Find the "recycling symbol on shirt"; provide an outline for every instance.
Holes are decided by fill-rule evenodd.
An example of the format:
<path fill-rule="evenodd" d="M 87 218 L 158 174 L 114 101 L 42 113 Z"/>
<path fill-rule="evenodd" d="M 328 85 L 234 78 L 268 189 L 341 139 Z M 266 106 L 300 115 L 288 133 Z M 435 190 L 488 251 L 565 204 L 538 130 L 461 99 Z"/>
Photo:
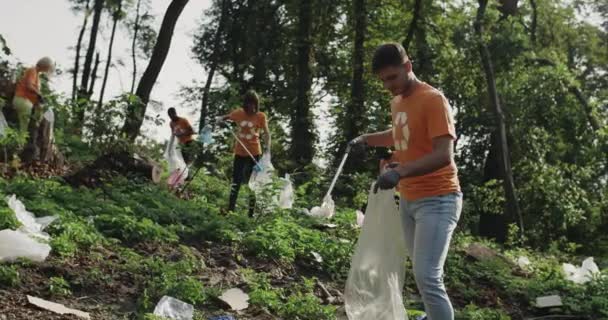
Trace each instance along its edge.
<path fill-rule="evenodd" d="M 408 149 L 408 145 L 410 136 L 410 133 L 408 125 L 408 118 L 406 112 L 398 112 L 395 117 L 393 127 L 393 136 L 395 148 L 398 151 L 405 151 Z M 401 131 L 401 136 L 399 136 L 399 131 Z"/>
<path fill-rule="evenodd" d="M 239 134 L 238 134 L 240 138 L 250 140 L 254 138 L 254 133 L 253 129 L 254 125 L 251 121 L 244 120 L 239 123 L 240 129 Z"/>

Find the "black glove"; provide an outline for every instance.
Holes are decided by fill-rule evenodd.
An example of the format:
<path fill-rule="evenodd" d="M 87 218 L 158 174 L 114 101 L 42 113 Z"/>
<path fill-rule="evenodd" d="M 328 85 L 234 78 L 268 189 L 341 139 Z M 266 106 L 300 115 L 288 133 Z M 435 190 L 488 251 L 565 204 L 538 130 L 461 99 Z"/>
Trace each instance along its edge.
<path fill-rule="evenodd" d="M 401 178 L 400 174 L 395 170 L 389 170 L 382 174 L 378 177 L 374 187 L 374 193 L 377 193 L 378 189 L 383 190 L 391 189 L 397 186 Z"/>
<path fill-rule="evenodd" d="M 367 145 L 364 136 L 360 136 L 348 142 L 347 150 L 363 151 L 366 149 Z"/>

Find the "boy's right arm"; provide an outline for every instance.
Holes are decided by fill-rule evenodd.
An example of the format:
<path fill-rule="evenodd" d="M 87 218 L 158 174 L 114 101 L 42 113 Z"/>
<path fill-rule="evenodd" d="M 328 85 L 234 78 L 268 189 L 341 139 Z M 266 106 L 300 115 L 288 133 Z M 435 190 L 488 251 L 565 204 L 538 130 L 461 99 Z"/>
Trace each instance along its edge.
<path fill-rule="evenodd" d="M 392 130 L 393 129 L 389 129 L 381 132 L 371 133 L 365 134 L 360 136 L 352 141 L 351 144 L 355 144 L 362 143 L 375 147 L 389 147 L 394 145 Z"/>

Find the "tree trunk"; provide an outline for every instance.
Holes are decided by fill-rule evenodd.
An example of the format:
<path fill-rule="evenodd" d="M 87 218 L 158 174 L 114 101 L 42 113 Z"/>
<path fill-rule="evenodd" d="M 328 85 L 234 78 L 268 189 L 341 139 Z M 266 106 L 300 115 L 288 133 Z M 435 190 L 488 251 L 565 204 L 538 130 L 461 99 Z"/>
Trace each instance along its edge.
<path fill-rule="evenodd" d="M 418 22 L 420 18 L 421 14 L 422 6 L 422 0 L 416 0 L 414 6 L 413 17 L 408 29 L 406 37 L 403 42 L 402 45 L 406 51 L 408 50 L 417 28 Z"/>
<path fill-rule="evenodd" d="M 479 228 L 479 236 L 494 239 L 499 243 L 503 243 L 507 240 L 508 232 L 508 220 L 506 214 L 498 214 L 495 212 L 484 212 L 482 211 L 480 215 Z M 483 182 L 486 183 L 492 180 L 500 180 L 504 181 L 504 175 L 502 175 L 500 156 L 500 148 L 499 133 L 497 129 L 490 135 L 490 145 L 488 153 L 485 160 L 483 176 Z"/>
<path fill-rule="evenodd" d="M 100 62 L 100 57 L 99 52 L 97 52 L 95 57 L 95 61 L 93 69 L 91 73 L 90 87 L 89 88 L 87 92 L 87 97 L 91 97 L 93 93 L 95 84 L 97 79 L 98 79 L 97 73 Z"/>
<path fill-rule="evenodd" d="M 122 131 L 130 141 L 134 141 L 138 135 L 145 116 L 146 108 L 150 98 L 150 94 L 161 70 L 170 48 L 172 38 L 176 23 L 184 8 L 189 0 L 172 0 L 164 16 L 155 46 L 153 50 L 151 58 L 147 67 L 139 82 L 136 95 L 139 99 L 139 102 L 130 106 L 129 107 Z"/>
<path fill-rule="evenodd" d="M 86 54 L 78 97 L 80 99 L 84 99 L 88 101 L 90 97 L 89 82 L 91 75 L 91 68 L 96 47 L 96 42 L 98 34 L 99 26 L 104 5 L 105 0 L 95 0 L 94 5 L 93 22 L 91 28 L 87 52 Z M 77 132 L 80 133 L 84 122 L 86 103 L 79 103 L 75 113 L 76 117 L 76 124 Z"/>
<path fill-rule="evenodd" d="M 112 57 L 112 53 L 117 25 L 120 18 L 122 6 L 122 0 L 118 1 L 116 12 L 115 10 L 113 18 L 113 23 L 108 51 L 107 59 L 103 78 L 101 90 L 99 99 L 98 104 L 98 109 L 101 109 L 103 102 L 109 71 L 111 64 Z"/>
<path fill-rule="evenodd" d="M 491 59 L 490 53 L 484 41 L 484 36 L 483 21 L 488 0 L 479 0 L 479 5 L 476 20 L 474 24 L 475 29 L 478 39 L 478 48 L 481 58 L 481 62 L 486 78 L 490 103 L 496 121 L 497 133 L 498 135 L 497 139 L 499 144 L 498 153 L 500 164 L 499 168 L 503 177 L 503 187 L 506 198 L 506 212 L 510 221 L 517 221 L 520 230 L 520 236 L 523 236 L 524 232 L 523 218 L 519 206 L 509 156 L 509 149 L 507 139 L 507 133 L 504 115 L 501 106 L 496 87 L 494 71 Z"/>
<path fill-rule="evenodd" d="M 219 59 L 218 54 L 220 49 L 220 44 L 221 36 L 225 27 L 226 22 L 228 14 L 228 10 L 230 2 L 230 0 L 222 0 L 221 6 L 222 6 L 220 17 L 218 25 L 216 32 L 214 36 L 213 51 L 211 58 L 209 70 L 203 91 L 201 107 L 201 112 L 199 120 L 199 133 L 205 125 L 206 121 L 206 117 L 208 109 L 208 104 L 211 85 L 214 77 L 215 72 L 217 68 Z"/>
<path fill-rule="evenodd" d="M 365 101 L 364 70 L 365 48 L 364 49 L 366 30 L 366 21 L 367 13 L 365 0 L 355 0 L 353 3 L 353 12 L 355 35 L 354 41 L 352 73 L 351 94 L 351 101 L 346 105 L 345 138 L 349 141 L 360 135 L 366 126 L 366 115 L 364 103 Z M 365 153 L 362 149 L 358 154 L 354 154 L 348 164 L 345 168 L 346 172 L 351 172 L 356 168 L 361 168 L 365 160 Z M 342 145 L 340 155 L 343 151 L 344 147 Z"/>
<path fill-rule="evenodd" d="M 132 42 L 132 46 L 131 50 L 133 67 L 132 80 L 131 86 L 130 93 L 133 94 L 135 89 L 135 84 L 137 76 L 137 69 L 136 52 L 137 38 L 140 26 L 139 24 L 140 22 L 140 11 L 141 1 L 143 0 L 138 0 L 137 5 L 136 14 L 136 18 L 134 28 L 134 33 Z"/>
<path fill-rule="evenodd" d="M 297 90 L 295 109 L 292 115 L 292 128 L 291 159 L 299 169 L 311 163 L 314 156 L 314 137 L 310 107 L 310 94 L 312 82 L 311 60 L 312 50 L 312 1 L 306 0 L 300 0 L 298 8 L 298 24 L 296 40 L 297 57 L 296 70 L 297 68 L 296 92 Z"/>
<path fill-rule="evenodd" d="M 76 53 L 73 73 L 72 94 L 72 103 L 76 102 L 77 94 L 77 80 L 79 71 L 80 61 L 80 55 L 82 46 L 82 42 L 88 21 L 89 15 L 89 8 L 90 0 L 87 0 L 85 10 L 84 16 L 84 20 L 79 34 L 76 46 Z"/>

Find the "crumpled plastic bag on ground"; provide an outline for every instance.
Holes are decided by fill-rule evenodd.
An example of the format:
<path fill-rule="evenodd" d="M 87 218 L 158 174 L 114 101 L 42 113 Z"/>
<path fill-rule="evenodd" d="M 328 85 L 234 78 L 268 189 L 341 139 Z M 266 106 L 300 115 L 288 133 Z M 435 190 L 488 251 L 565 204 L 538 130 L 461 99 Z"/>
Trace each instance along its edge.
<path fill-rule="evenodd" d="M 580 268 L 568 263 L 564 263 L 562 266 L 566 279 L 574 282 L 578 284 L 583 284 L 592 280 L 595 275 L 601 273 L 598 267 L 595 263 L 593 257 L 587 257 L 583 262 Z"/>
<path fill-rule="evenodd" d="M 39 262 L 44 261 L 50 252 L 51 248 L 47 243 L 41 243 L 40 240 L 50 240 L 50 236 L 42 231 L 58 217 L 54 216 L 49 216 L 37 218 L 30 212 L 27 211 L 23 203 L 13 195 L 6 198 L 8 205 L 13 211 L 17 219 L 22 224 L 17 231 L 8 229 L 0 231 L 0 262 L 5 261 L 14 261 L 19 258 L 26 258 L 33 261 Z"/>
<path fill-rule="evenodd" d="M 168 163 L 168 167 L 170 174 L 167 183 L 171 188 L 175 188 L 183 184 L 188 176 L 189 172 L 181 151 L 177 146 L 175 136 L 172 135 L 170 140 L 167 146 L 165 151 L 164 156 Z"/>
<path fill-rule="evenodd" d="M 358 227 L 362 227 L 364 223 L 365 217 L 364 213 L 359 210 L 356 210 L 356 222 Z"/>
<path fill-rule="evenodd" d="M 275 169 L 271 161 L 271 157 L 270 153 L 265 153 L 261 158 L 258 163 L 261 168 L 258 168 L 258 170 L 254 170 L 249 181 L 248 185 L 250 189 L 257 193 L 263 191 L 264 187 L 272 182 L 272 176 Z"/>
<path fill-rule="evenodd" d="M 335 204 L 333 200 L 330 195 L 329 195 L 325 197 L 321 206 L 317 206 L 313 207 L 310 211 L 306 212 L 309 216 L 317 218 L 330 218 L 334 216 L 335 212 Z"/>
<path fill-rule="evenodd" d="M 365 219 L 354 253 L 344 295 L 345 307 L 349 320 L 401 320 L 408 318 L 403 304 L 402 291 L 404 282 L 406 251 L 404 235 L 398 209 L 395 203 L 393 190 L 381 190 L 375 194 L 370 190 Z"/>
<path fill-rule="evenodd" d="M 279 206 L 283 209 L 291 209 L 293 206 L 295 196 L 294 193 L 293 185 L 290 179 L 290 175 L 285 173 L 285 177 L 281 180 L 283 180 L 283 186 L 279 195 Z"/>
<path fill-rule="evenodd" d="M 191 305 L 180 300 L 167 296 L 163 296 L 156 306 L 153 313 L 155 315 L 175 320 L 192 320 L 194 312 L 194 307 Z"/>
<path fill-rule="evenodd" d="M 12 209 L 17 219 L 22 225 L 18 230 L 26 234 L 30 235 L 46 240 L 50 239 L 49 235 L 42 231 L 51 223 L 58 218 L 55 216 L 47 216 L 39 218 L 36 218 L 34 214 L 26 210 L 25 205 L 21 201 L 16 198 L 16 194 L 6 198 L 7 203 L 10 209 Z"/>

